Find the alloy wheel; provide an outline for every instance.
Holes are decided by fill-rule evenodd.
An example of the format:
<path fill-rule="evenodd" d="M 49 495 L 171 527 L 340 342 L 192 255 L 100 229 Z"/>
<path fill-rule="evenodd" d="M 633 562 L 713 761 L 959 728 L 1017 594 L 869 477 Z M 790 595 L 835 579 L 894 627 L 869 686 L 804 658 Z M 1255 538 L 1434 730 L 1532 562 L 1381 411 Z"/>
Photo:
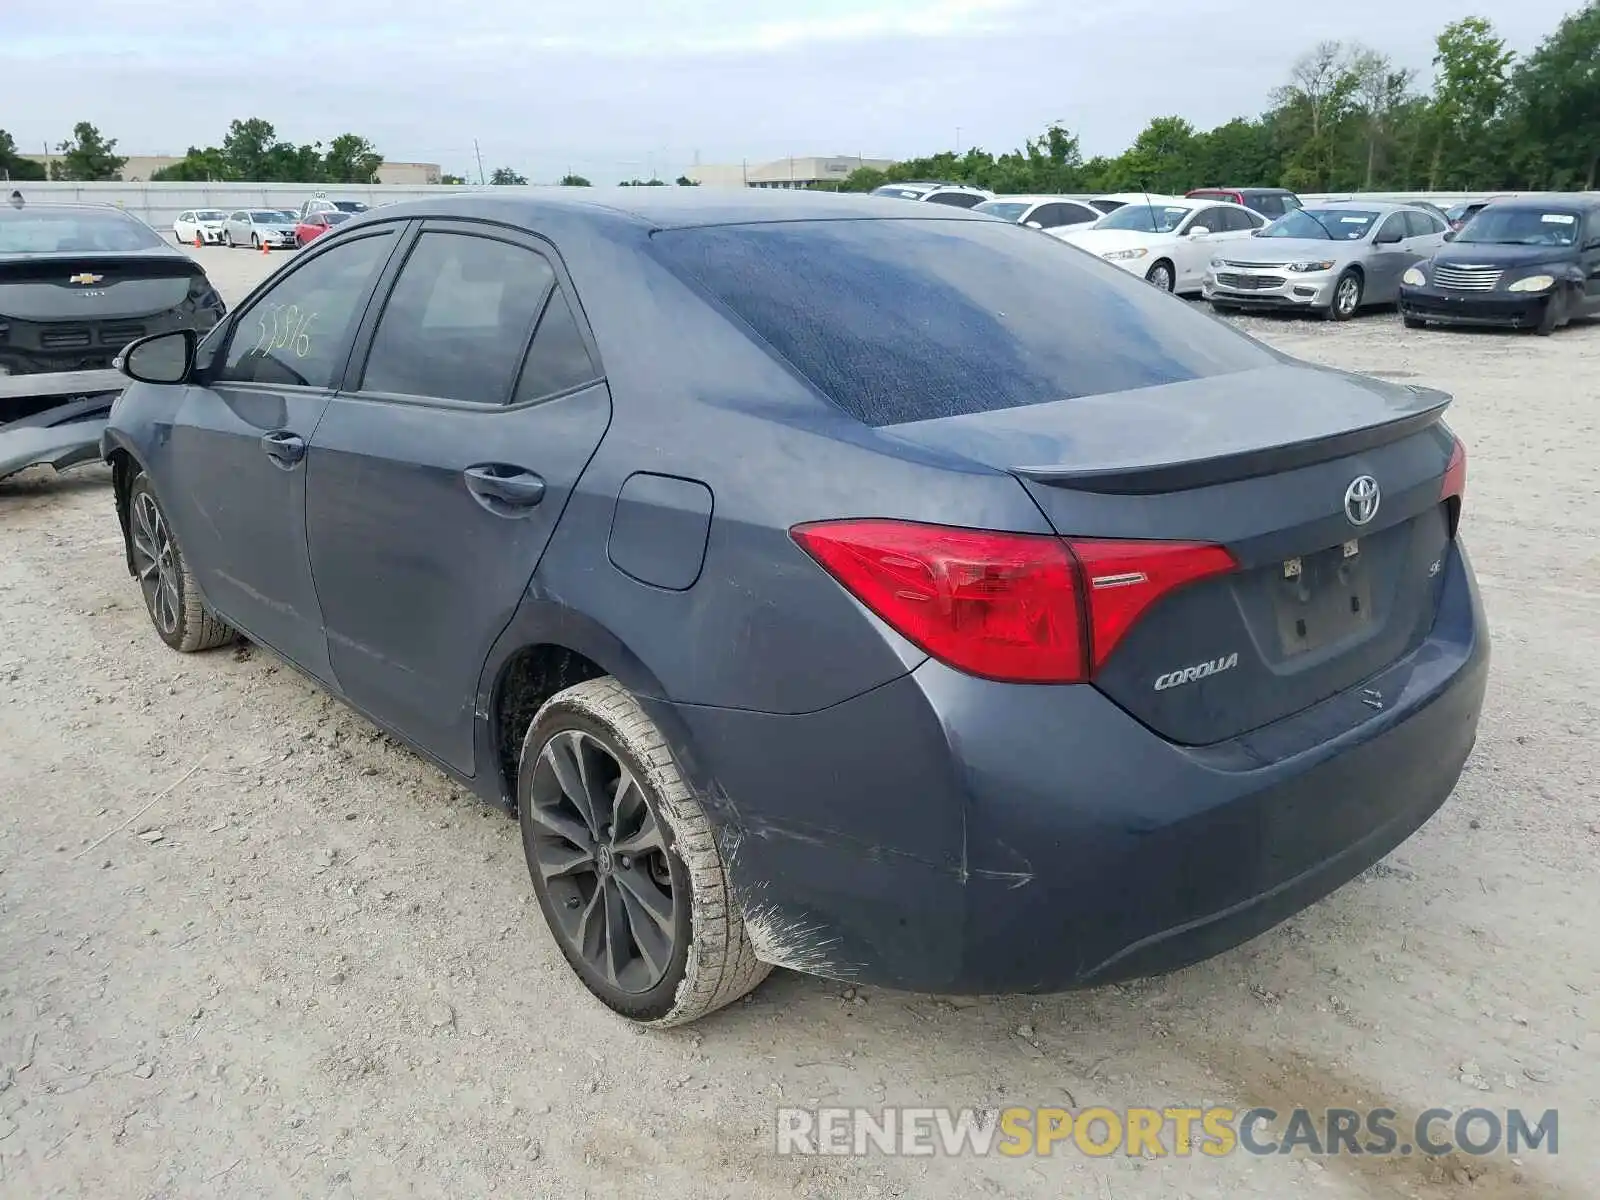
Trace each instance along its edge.
<path fill-rule="evenodd" d="M 177 629 L 180 617 L 181 596 L 173 541 L 158 506 L 149 494 L 141 493 L 136 497 L 133 510 L 132 544 L 135 569 L 149 611 L 162 634 L 172 636 Z"/>
<path fill-rule="evenodd" d="M 1159 289 L 1168 292 L 1172 291 L 1173 281 L 1171 270 L 1163 264 L 1153 267 L 1147 277 L 1148 282 Z"/>
<path fill-rule="evenodd" d="M 1335 302 L 1341 315 L 1348 316 L 1354 314 L 1359 300 L 1360 289 L 1358 281 L 1352 276 L 1348 276 L 1340 281 L 1336 294 Z"/>
<path fill-rule="evenodd" d="M 528 800 L 529 818 L 535 827 L 531 849 L 558 935 L 609 984 L 626 993 L 643 994 L 661 982 L 672 962 L 676 939 L 678 897 L 673 886 L 665 831 L 636 777 L 602 741 L 585 731 L 567 729 L 553 735 L 537 759 Z"/>

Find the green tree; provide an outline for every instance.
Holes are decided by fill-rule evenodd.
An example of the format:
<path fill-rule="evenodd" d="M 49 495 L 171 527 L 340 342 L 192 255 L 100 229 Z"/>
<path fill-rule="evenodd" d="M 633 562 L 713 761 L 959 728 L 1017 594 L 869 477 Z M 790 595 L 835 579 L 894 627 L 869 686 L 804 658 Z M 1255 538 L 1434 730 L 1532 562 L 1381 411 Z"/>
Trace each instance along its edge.
<path fill-rule="evenodd" d="M 355 134 L 345 133 L 335 137 L 328 146 L 323 158 L 322 173 L 329 182 L 355 184 L 376 184 L 383 159 L 371 142 Z"/>
<path fill-rule="evenodd" d="M 448 185 L 462 185 L 466 183 L 465 177 L 461 174 L 449 173 L 445 173 L 441 175 L 440 183 Z"/>
<path fill-rule="evenodd" d="M 265 181 L 273 178 L 269 171 L 269 154 L 278 141 L 275 129 L 271 122 L 258 118 L 231 121 L 219 151 L 232 178 L 241 181 Z"/>
<path fill-rule="evenodd" d="M 586 187 L 592 186 L 588 179 L 580 175 L 570 173 L 560 178 L 559 185 L 563 186 Z"/>
<path fill-rule="evenodd" d="M 1147 190 L 1159 194 L 1181 193 L 1191 187 L 1196 174 L 1197 144 L 1196 131 L 1188 121 L 1177 115 L 1154 118 L 1124 154 L 1112 163 L 1103 187 L 1115 191 Z"/>
<path fill-rule="evenodd" d="M 25 158 L 18 153 L 14 139 L 7 131 L 0 129 L 0 180 L 15 181 L 39 181 L 47 178 L 47 170 L 43 165 L 31 159 Z"/>
<path fill-rule="evenodd" d="M 182 160 L 152 172 L 150 181 L 167 182 L 195 182 L 228 181 L 234 179 L 231 166 L 221 150 L 214 147 L 200 148 L 191 146 Z"/>
<path fill-rule="evenodd" d="M 1271 127 L 1261 121 L 1237 118 L 1195 137 L 1193 154 L 1193 186 L 1245 186 L 1248 182 L 1264 186 L 1278 186 L 1282 170 L 1282 157 L 1277 148 Z"/>
<path fill-rule="evenodd" d="M 97 181 L 118 180 L 127 158 L 115 155 L 116 139 L 105 139 L 94 125 L 88 122 L 79 122 L 73 126 L 73 138 L 58 145 L 61 158 L 52 163 L 51 174 L 54 179 L 78 181 Z"/>
<path fill-rule="evenodd" d="M 1527 168 L 1532 176 L 1548 186 L 1594 189 L 1600 181 L 1600 0 L 1593 0 L 1582 10 L 1569 16 L 1516 68 L 1511 80 L 1519 146 L 1526 147 Z"/>
<path fill-rule="evenodd" d="M 1436 39 L 1434 105 L 1436 133 L 1435 155 L 1429 185 L 1431 190 L 1469 186 L 1498 187 L 1506 181 L 1507 140 L 1500 125 L 1510 87 L 1508 70 L 1514 58 L 1487 18 L 1473 16 L 1448 24 Z"/>
<path fill-rule="evenodd" d="M 1411 70 L 1397 68 L 1388 57 L 1366 47 L 1359 47 L 1351 54 L 1350 67 L 1354 80 L 1352 100 L 1354 108 L 1360 112 L 1365 129 L 1366 155 L 1362 186 L 1368 191 L 1374 188 L 1382 154 L 1386 152 L 1391 135 L 1394 116 L 1408 101 L 1415 75 Z"/>
<path fill-rule="evenodd" d="M 491 185 L 526 185 L 528 182 L 527 178 L 508 167 L 501 167 L 494 170 L 489 181 Z"/>
<path fill-rule="evenodd" d="M 675 181 L 677 186 L 691 186 L 689 187 L 699 186 L 698 182 L 685 175 L 680 175 Z"/>
<path fill-rule="evenodd" d="M 1356 84 L 1350 54 L 1340 41 L 1322 41 L 1292 64 L 1289 81 L 1271 95 L 1276 107 L 1271 120 L 1285 154 L 1281 184 L 1297 190 L 1326 190 L 1333 182 L 1341 125 L 1349 113 Z"/>

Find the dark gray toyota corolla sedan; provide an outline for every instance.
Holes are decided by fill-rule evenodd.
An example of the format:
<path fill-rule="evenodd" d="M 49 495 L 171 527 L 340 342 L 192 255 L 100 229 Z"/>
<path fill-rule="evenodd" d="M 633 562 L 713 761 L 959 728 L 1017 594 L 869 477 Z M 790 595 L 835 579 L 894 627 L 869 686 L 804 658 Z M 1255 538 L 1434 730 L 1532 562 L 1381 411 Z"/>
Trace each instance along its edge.
<path fill-rule="evenodd" d="M 207 337 L 167 333 L 130 346 L 106 442 L 128 557 L 160 636 L 177 650 L 200 650 L 241 634 L 273 651 L 486 798 L 518 812 L 533 886 L 553 936 L 583 983 L 615 1010 L 643 1023 L 687 1022 L 744 994 L 775 964 L 838 979 L 943 993 L 1043 992 L 1173 969 L 1240 943 L 1328 893 L 1398 845 L 1444 802 L 1474 741 L 1487 673 L 1488 636 L 1458 528 L 1465 476 L 1463 449 L 1440 419 L 1446 395 L 1301 365 L 1077 249 L 961 210 L 833 196 L 696 189 L 580 190 L 397 203 L 349 221 L 281 268 Z"/>

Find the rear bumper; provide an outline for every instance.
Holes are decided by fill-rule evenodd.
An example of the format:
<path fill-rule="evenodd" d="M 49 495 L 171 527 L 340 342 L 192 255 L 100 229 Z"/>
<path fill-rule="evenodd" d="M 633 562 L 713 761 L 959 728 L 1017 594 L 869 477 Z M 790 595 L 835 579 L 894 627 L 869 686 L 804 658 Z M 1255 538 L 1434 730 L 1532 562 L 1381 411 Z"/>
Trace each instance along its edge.
<path fill-rule="evenodd" d="M 1522 328 L 1537 326 L 1543 317 L 1553 292 L 1519 295 L 1502 292 L 1466 293 L 1424 288 L 1402 287 L 1398 306 L 1403 316 L 1445 324 Z"/>
<path fill-rule="evenodd" d="M 1055 991 L 1180 968 L 1252 938 L 1342 885 L 1408 838 L 1449 796 L 1473 743 L 1487 676 L 1488 640 L 1470 567 L 1460 551 L 1452 553 L 1436 628 L 1418 649 L 1363 684 L 1386 698 L 1380 711 L 1349 692 L 1234 741 L 1203 748 L 1179 747 L 1150 732 L 1090 687 L 1021 687 L 975 680 L 930 661 L 908 676 L 820 713 L 782 716 L 683 706 L 677 710 L 695 744 L 690 768 L 701 777 L 732 853 L 732 879 L 761 957 L 814 974 L 929 992 L 986 993 Z"/>

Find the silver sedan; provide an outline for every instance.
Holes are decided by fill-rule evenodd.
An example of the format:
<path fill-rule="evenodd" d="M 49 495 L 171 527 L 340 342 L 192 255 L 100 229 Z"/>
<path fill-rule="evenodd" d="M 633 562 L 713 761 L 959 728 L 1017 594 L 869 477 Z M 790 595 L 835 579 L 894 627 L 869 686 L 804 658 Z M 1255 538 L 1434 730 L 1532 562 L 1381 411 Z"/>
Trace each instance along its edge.
<path fill-rule="evenodd" d="M 1303 309 L 1347 321 L 1364 306 L 1396 303 L 1403 274 L 1416 261 L 1432 256 L 1444 243 L 1448 225 L 1431 211 L 1407 205 L 1350 201 L 1328 202 L 1289 212 L 1250 238 L 1226 245 L 1210 262 L 1202 292 L 1216 310 Z"/>
<path fill-rule="evenodd" d="M 276 210 L 237 210 L 230 214 L 223 226 L 223 240 L 226 246 L 247 246 L 259 250 L 262 246 L 292 248 L 296 246 L 295 220 L 287 213 Z"/>

